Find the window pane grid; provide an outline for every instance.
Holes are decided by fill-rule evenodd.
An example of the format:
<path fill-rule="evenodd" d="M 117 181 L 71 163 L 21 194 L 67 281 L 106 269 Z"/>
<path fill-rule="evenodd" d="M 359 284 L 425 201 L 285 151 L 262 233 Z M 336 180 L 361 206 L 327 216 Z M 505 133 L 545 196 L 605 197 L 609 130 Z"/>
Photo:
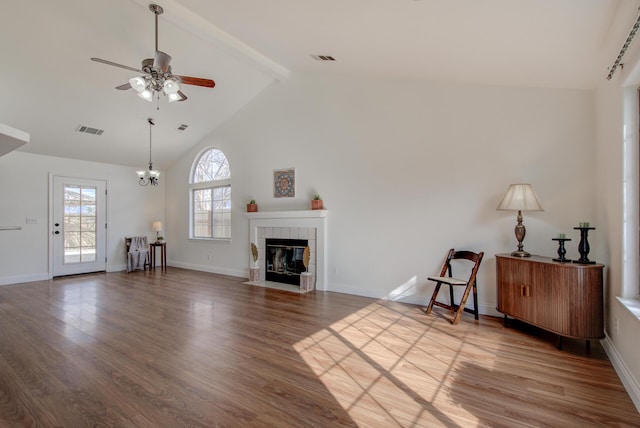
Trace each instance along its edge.
<path fill-rule="evenodd" d="M 231 234 L 231 190 L 229 185 L 222 187 L 214 187 L 203 189 L 193 189 L 193 217 L 192 221 L 193 227 L 193 237 L 198 238 L 230 238 Z"/>
<path fill-rule="evenodd" d="M 96 258 L 96 225 L 97 221 L 96 206 L 96 196 L 97 188 L 94 186 L 89 186 L 65 185 L 64 192 L 64 205 L 63 226 L 64 248 L 64 264 L 72 263 L 93 262 Z"/>
<path fill-rule="evenodd" d="M 200 155 L 196 161 L 191 180 L 191 184 L 199 184 L 191 188 L 191 238 L 231 238 L 231 188 L 230 181 L 231 175 L 228 161 L 223 152 L 215 148 L 211 148 Z M 215 181 L 225 180 L 215 187 Z"/>

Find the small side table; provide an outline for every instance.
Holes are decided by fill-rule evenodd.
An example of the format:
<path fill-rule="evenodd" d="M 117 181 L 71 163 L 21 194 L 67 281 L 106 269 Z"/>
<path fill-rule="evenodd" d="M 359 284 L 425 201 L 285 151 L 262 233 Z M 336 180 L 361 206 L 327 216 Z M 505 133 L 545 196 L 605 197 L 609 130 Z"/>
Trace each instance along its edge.
<path fill-rule="evenodd" d="M 161 256 L 160 260 L 161 264 L 161 269 L 166 271 L 166 242 L 156 242 L 154 243 L 150 243 L 150 250 L 151 268 L 155 269 L 156 265 L 156 249 L 159 247 L 161 251 Z"/>

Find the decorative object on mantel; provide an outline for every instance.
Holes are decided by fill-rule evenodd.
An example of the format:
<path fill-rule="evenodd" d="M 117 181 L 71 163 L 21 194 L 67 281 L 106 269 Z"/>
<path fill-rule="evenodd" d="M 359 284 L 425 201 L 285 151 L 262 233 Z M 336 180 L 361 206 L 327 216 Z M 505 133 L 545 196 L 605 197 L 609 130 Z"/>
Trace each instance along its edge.
<path fill-rule="evenodd" d="M 565 244 L 566 241 L 571 241 L 571 239 L 566 237 L 565 233 L 560 233 L 557 238 L 552 238 L 553 241 L 558 241 L 559 246 L 558 251 L 558 258 L 554 258 L 553 260 L 559 262 L 571 262 L 571 260 L 565 258 L 566 253 Z"/>
<path fill-rule="evenodd" d="M 258 205 L 257 205 L 255 200 L 253 198 L 247 205 L 247 209 L 246 207 L 247 212 L 257 212 L 258 210 Z"/>
<path fill-rule="evenodd" d="M 142 170 L 136 171 L 138 176 L 139 181 L 139 185 L 144 186 L 150 185 L 154 186 L 158 186 L 159 180 L 160 172 L 156 170 L 153 170 L 152 155 L 152 140 L 151 127 L 155 124 L 152 118 L 148 118 L 147 120 L 149 124 L 149 156 L 148 171 Z"/>
<path fill-rule="evenodd" d="M 295 168 L 287 168 L 289 169 L 274 170 L 274 197 L 277 198 L 291 197 L 295 197 Z"/>
<path fill-rule="evenodd" d="M 526 229 L 522 222 L 522 211 L 544 211 L 531 185 L 529 184 L 511 184 L 497 208 L 497 210 L 507 210 L 518 211 L 517 220 L 517 224 L 515 227 L 515 235 L 518 242 L 518 249 L 510 254 L 513 256 L 522 257 L 528 257 L 532 255 L 524 250 L 522 242 L 526 234 Z"/>
<path fill-rule="evenodd" d="M 578 227 L 574 227 L 574 230 L 580 230 L 581 238 L 579 244 L 578 249 L 580 256 L 579 260 L 574 260 L 574 263 L 587 264 L 594 264 L 597 262 L 588 260 L 588 255 L 590 248 L 588 241 L 588 230 L 595 230 L 595 227 L 590 227 L 589 222 L 581 222 Z"/>
<path fill-rule="evenodd" d="M 306 246 L 303 252 L 303 257 L 302 261 L 305 268 L 305 272 L 300 273 L 300 291 L 310 291 L 314 289 L 314 278 L 313 273 L 309 272 L 308 269 L 310 258 L 310 247 Z"/>
<path fill-rule="evenodd" d="M 323 201 L 320 196 L 319 194 L 315 194 L 311 202 L 311 209 L 314 210 L 322 210 L 323 208 Z"/>
<path fill-rule="evenodd" d="M 259 255 L 257 246 L 251 241 L 250 248 L 254 265 L 250 267 L 249 281 L 254 282 L 260 281 L 260 268 L 258 265 L 258 257 Z"/>
<path fill-rule="evenodd" d="M 162 241 L 163 239 L 163 237 L 159 236 L 159 232 L 163 230 L 163 226 L 161 221 L 154 221 L 152 224 L 152 229 L 155 233 L 156 231 L 156 243 L 158 243 Z"/>

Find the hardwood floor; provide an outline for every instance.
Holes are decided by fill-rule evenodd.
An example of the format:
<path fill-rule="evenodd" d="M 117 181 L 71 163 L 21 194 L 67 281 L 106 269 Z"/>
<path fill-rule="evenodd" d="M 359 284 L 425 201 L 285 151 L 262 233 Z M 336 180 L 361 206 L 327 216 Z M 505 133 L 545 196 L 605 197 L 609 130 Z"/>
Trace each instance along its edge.
<path fill-rule="evenodd" d="M 190 426 L 295 427 L 307 426 L 416 427 L 534 426 L 571 427 L 608 426 L 640 426 L 640 417 L 599 344 L 593 342 L 589 353 L 582 342 L 565 340 L 563 352 L 555 348 L 555 338 L 525 326 L 504 328 L 500 319 L 482 316 L 478 323 L 467 313 L 456 327 L 449 324 L 442 309 L 425 316 L 422 307 L 335 293 L 314 292 L 303 295 L 242 284 L 242 279 L 174 268 L 165 271 L 96 274 L 0 287 L 0 426 L 80 427 L 85 426 L 166 427 Z"/>

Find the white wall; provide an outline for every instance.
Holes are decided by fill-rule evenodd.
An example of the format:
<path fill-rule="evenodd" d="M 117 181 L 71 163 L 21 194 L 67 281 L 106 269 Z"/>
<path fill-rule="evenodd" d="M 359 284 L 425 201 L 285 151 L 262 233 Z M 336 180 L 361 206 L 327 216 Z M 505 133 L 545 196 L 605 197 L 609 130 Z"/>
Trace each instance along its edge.
<path fill-rule="evenodd" d="M 603 343 L 614 366 L 636 406 L 640 411 L 640 333 L 640 320 L 627 309 L 617 297 L 637 298 L 638 293 L 638 209 L 640 188 L 638 182 L 638 101 L 637 88 L 640 83 L 640 46 L 636 41 L 625 57 L 625 67 L 618 70 L 611 80 L 601 80 L 596 91 L 597 131 L 596 154 L 597 158 L 596 179 L 597 222 L 601 224 L 606 244 L 598 253 L 602 260 L 609 266 L 605 294 L 605 328 L 607 337 Z M 620 46 L 624 37 L 614 44 Z"/>
<path fill-rule="evenodd" d="M 594 95 L 590 91 L 457 85 L 404 80 L 311 75 L 306 73 L 270 87 L 168 171 L 167 214 L 170 264 L 246 276 L 249 263 L 248 222 L 244 214 L 245 204 L 254 197 L 262 210 L 308 209 L 313 192 L 320 193 L 328 210 L 328 289 L 374 297 L 389 297 L 424 304 L 432 289 L 425 277 L 437 272 L 449 247 L 486 252 L 479 276 L 480 304 L 484 313 L 495 313 L 495 253 L 511 252 L 517 246 L 513 231 L 517 214 L 494 210 L 510 182 L 532 182 L 546 211 L 524 214 L 527 231 L 524 248 L 537 255 L 556 256 L 557 244 L 550 240 L 562 231 L 575 240 L 568 244 L 568 257 L 577 258 L 578 233 L 571 228 L 583 220 L 595 224 L 594 189 Z M 233 179 L 233 240 L 231 244 L 192 242 L 188 241 L 188 176 L 191 163 L 201 149 L 212 146 L 222 149 L 229 157 Z M 273 169 L 296 167 L 296 198 L 274 199 L 272 189 Z M 598 229 L 589 236 L 592 250 L 604 245 Z"/>
<path fill-rule="evenodd" d="M 49 266 L 49 174 L 106 180 L 108 184 L 107 218 L 108 222 L 107 243 L 107 271 L 121 270 L 126 267 L 124 236 L 143 235 L 154 237 L 151 226 L 153 220 L 164 220 L 165 195 L 162 182 L 157 188 L 141 187 L 138 183 L 134 168 L 17 152 L 13 152 L 0 157 L 0 226 L 22 226 L 22 231 L 0 231 L 0 284 L 7 284 L 46 279 L 50 277 Z M 37 224 L 25 224 L 26 217 L 35 217 Z"/>

